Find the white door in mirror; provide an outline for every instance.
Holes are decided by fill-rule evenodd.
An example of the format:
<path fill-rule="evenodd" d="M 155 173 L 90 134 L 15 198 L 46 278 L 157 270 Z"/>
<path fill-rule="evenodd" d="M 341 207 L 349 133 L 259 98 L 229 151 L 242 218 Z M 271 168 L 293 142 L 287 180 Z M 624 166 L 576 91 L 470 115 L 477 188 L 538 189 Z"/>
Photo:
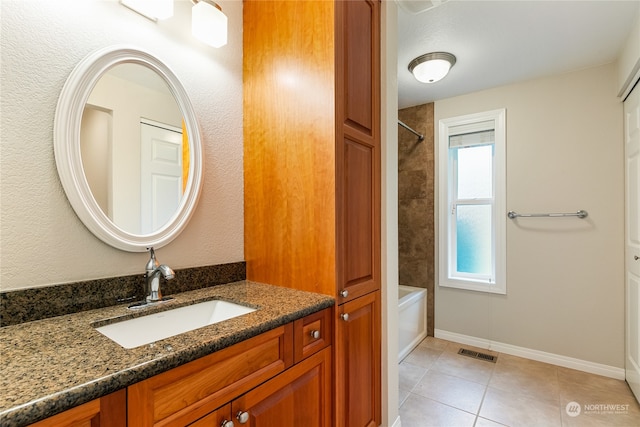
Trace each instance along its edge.
<path fill-rule="evenodd" d="M 96 328 L 96 330 L 125 348 L 130 349 L 174 336 L 209 325 L 217 323 L 256 311 L 256 309 L 238 304 L 220 300 L 213 300 L 161 312 L 141 317 L 115 323 Z"/>
<path fill-rule="evenodd" d="M 178 210 L 182 196 L 183 184 L 183 165 L 182 161 L 183 153 L 183 139 L 181 131 L 166 125 L 152 125 L 141 121 L 141 174 L 140 178 L 141 184 L 140 202 L 141 218 L 141 234 L 150 234 L 164 226 Z"/>

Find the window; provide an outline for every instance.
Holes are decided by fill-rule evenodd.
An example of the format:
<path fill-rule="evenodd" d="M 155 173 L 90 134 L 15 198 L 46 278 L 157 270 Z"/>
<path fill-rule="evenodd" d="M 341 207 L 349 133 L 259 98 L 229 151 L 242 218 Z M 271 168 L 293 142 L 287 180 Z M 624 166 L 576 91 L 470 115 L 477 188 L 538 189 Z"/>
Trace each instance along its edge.
<path fill-rule="evenodd" d="M 506 148 L 505 109 L 439 120 L 439 285 L 443 286 L 496 293 L 506 293 L 505 229 L 506 225 L 505 192 L 505 154 Z"/>

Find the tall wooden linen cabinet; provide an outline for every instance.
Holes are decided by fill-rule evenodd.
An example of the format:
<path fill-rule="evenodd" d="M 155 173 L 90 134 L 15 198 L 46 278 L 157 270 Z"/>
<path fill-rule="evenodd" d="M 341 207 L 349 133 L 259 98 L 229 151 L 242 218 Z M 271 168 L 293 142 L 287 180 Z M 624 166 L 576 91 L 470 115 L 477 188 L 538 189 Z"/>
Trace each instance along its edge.
<path fill-rule="evenodd" d="M 244 0 L 243 36 L 245 252 L 247 279 L 336 296 L 333 344 L 334 364 L 334 425 L 349 427 L 377 426 L 381 423 L 380 216 L 380 0 L 352 0 L 280 1 Z"/>

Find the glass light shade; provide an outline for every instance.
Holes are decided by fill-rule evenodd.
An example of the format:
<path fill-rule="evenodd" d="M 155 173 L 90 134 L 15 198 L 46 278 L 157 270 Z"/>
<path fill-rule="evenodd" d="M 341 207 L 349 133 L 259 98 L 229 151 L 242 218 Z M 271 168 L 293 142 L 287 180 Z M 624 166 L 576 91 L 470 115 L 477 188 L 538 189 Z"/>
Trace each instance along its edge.
<path fill-rule="evenodd" d="M 436 52 L 426 54 L 414 59 L 409 65 L 409 69 L 417 80 L 424 83 L 433 83 L 439 81 L 447 75 L 451 67 L 455 64 L 456 60 L 454 55 L 444 52 Z"/>
<path fill-rule="evenodd" d="M 155 20 L 160 20 L 170 18 L 174 12 L 174 5 L 173 0 L 120 0 L 121 4 L 150 19 Z"/>
<path fill-rule="evenodd" d="M 414 68 L 413 73 L 417 80 L 426 83 L 433 83 L 439 81 L 447 75 L 450 69 L 450 63 L 444 60 L 441 60 L 430 60 L 419 65 Z"/>
<path fill-rule="evenodd" d="M 210 3 L 204 0 L 201 0 L 192 7 L 192 33 L 194 37 L 211 46 L 218 48 L 227 44 L 227 18 L 222 11 Z"/>

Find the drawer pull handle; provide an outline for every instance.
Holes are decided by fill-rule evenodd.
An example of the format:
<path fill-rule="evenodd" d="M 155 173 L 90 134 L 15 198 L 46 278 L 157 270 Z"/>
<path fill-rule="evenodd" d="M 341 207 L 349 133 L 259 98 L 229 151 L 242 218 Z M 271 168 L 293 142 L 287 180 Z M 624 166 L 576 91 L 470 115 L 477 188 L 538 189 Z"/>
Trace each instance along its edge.
<path fill-rule="evenodd" d="M 342 319 L 342 320 L 347 321 L 348 321 L 349 317 L 349 314 L 347 313 L 345 313 L 340 315 Z"/>
<path fill-rule="evenodd" d="M 240 423 L 240 424 L 244 424 L 248 422 L 249 418 L 249 413 L 247 412 L 240 411 L 236 416 L 236 417 Z"/>
<path fill-rule="evenodd" d="M 223 420 L 221 424 L 221 427 L 234 427 L 234 425 L 233 421 L 225 420 Z"/>
<path fill-rule="evenodd" d="M 320 331 L 316 330 L 312 330 L 310 333 L 310 334 L 313 339 L 317 339 L 320 338 Z"/>
<path fill-rule="evenodd" d="M 346 298 L 347 297 L 349 293 L 348 290 L 344 290 L 340 291 L 340 296 L 344 298 Z"/>

